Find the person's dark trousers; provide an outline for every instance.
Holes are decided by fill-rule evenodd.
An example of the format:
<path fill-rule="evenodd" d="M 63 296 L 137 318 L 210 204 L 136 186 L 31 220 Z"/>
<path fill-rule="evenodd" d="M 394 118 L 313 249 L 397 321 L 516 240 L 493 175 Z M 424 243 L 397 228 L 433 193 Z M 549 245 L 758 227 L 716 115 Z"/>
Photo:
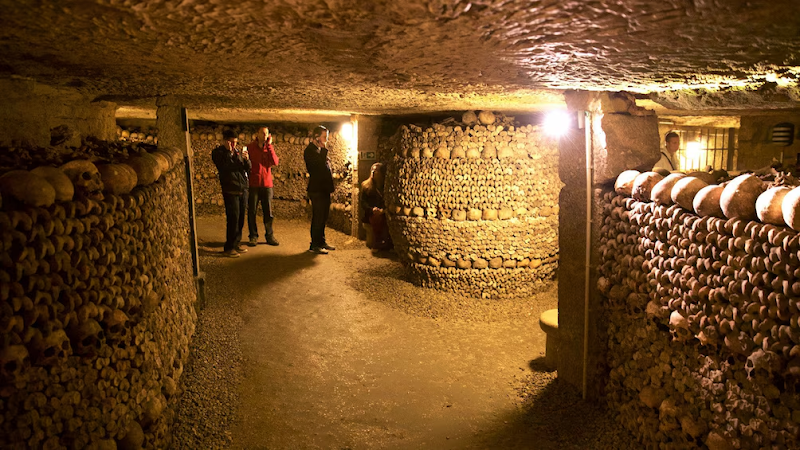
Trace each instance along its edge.
<path fill-rule="evenodd" d="M 242 235 L 242 231 L 244 223 L 244 217 L 246 205 L 247 191 L 241 194 L 233 194 L 223 193 L 224 204 L 226 215 L 226 241 L 223 250 L 228 251 L 239 247 Z"/>
<path fill-rule="evenodd" d="M 258 204 L 261 203 L 263 215 L 263 220 L 265 231 L 265 237 L 268 239 L 273 236 L 273 211 L 272 207 L 273 193 L 273 188 L 267 187 L 250 187 L 248 197 L 248 208 L 247 213 L 249 236 L 250 239 L 257 239 L 258 235 L 256 219 L 257 219 Z"/>
<path fill-rule="evenodd" d="M 331 201 L 330 193 L 309 192 L 308 195 L 312 205 L 311 236 L 311 247 L 321 247 L 326 244 L 325 233 L 325 229 L 330 209 Z"/>

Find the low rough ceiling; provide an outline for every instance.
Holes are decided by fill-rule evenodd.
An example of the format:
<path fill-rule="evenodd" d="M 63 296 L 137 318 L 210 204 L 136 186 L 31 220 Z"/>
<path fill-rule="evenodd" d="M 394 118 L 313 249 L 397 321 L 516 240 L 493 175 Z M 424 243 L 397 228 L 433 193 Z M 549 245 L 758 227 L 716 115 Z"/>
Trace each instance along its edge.
<path fill-rule="evenodd" d="M 525 110 L 562 102 L 559 89 L 625 90 L 650 94 L 651 99 L 671 109 L 797 108 L 800 103 L 800 11 L 796 0 L 751 1 L 609 0 L 586 1 L 552 0 L 408 0 L 311 0 L 246 1 L 206 0 L 61 0 L 57 2 L 2 0 L 3 25 L 0 29 L 0 74 L 30 77 L 47 84 L 74 86 L 93 96 L 131 106 L 152 106 L 154 96 L 177 95 L 190 107 L 208 111 L 218 107 L 339 111 L 372 114 L 474 109 Z"/>

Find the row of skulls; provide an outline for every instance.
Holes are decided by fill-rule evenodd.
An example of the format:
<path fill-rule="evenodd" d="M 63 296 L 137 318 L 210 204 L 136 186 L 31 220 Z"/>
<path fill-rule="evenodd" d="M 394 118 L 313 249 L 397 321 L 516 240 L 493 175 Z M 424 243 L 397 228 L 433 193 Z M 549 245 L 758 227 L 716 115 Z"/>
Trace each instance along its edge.
<path fill-rule="evenodd" d="M 752 174 L 743 174 L 731 180 L 717 184 L 704 173 L 685 174 L 680 172 L 672 173 L 665 177 L 657 172 L 641 172 L 634 170 L 621 172 L 615 183 L 615 193 L 646 202 L 651 201 L 659 205 L 669 206 L 675 204 L 702 217 L 737 218 L 745 220 L 759 220 L 764 223 L 790 227 L 795 230 L 800 230 L 800 187 L 796 186 L 777 185 L 764 181 Z"/>
<path fill-rule="evenodd" d="M 6 210 L 14 210 L 26 206 L 47 207 L 57 202 L 66 202 L 85 199 L 102 200 L 105 193 L 120 195 L 130 193 L 133 188 L 151 184 L 183 160 L 183 153 L 174 147 L 152 152 L 138 150 L 123 161 L 117 161 L 98 163 L 83 159 L 69 161 L 59 167 L 42 166 L 29 170 L 12 170 L 0 175 L 0 206 Z"/>

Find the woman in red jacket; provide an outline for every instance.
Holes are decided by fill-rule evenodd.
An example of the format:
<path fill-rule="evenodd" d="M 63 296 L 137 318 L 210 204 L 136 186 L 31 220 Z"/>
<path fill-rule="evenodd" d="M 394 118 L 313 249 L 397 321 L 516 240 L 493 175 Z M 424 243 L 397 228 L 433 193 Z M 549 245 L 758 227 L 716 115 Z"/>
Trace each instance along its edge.
<path fill-rule="evenodd" d="M 252 167 L 250 172 L 249 183 L 248 213 L 249 246 L 256 246 L 258 237 L 256 218 L 259 201 L 262 207 L 266 244 L 276 246 L 280 244 L 274 237 L 272 224 L 274 219 L 272 206 L 273 194 L 273 179 L 270 167 L 279 165 L 279 160 L 272 144 L 272 138 L 267 127 L 258 128 L 256 139 L 247 146 Z"/>

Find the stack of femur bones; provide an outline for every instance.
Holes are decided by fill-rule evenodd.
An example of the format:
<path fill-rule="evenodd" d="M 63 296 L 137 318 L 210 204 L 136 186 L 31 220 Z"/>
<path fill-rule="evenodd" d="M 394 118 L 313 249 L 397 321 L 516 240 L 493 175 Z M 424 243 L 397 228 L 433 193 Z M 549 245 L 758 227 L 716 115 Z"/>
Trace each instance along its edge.
<path fill-rule="evenodd" d="M 797 391 L 800 372 L 800 239 L 797 232 L 797 189 L 771 188 L 753 175 L 742 175 L 720 187 L 706 187 L 691 177 L 675 174 L 661 180 L 652 174 L 623 173 L 616 182 L 616 193 L 607 193 L 601 232 L 598 290 L 603 294 L 608 327 L 608 363 L 610 370 L 606 393 L 610 408 L 621 413 L 621 422 L 644 442 L 668 448 L 693 448 L 704 445 L 711 449 L 754 448 L 796 448 L 800 434 L 800 396 Z"/>
<path fill-rule="evenodd" d="M 498 298 L 526 296 L 544 287 L 555 271 L 558 258 L 558 194 L 562 184 L 558 178 L 557 149 L 555 142 L 542 136 L 537 127 L 506 127 L 490 123 L 463 128 L 437 124 L 425 130 L 413 125 L 402 127 L 399 151 L 390 164 L 386 184 L 386 195 L 390 232 L 401 259 L 410 266 L 415 282 L 420 285 L 477 297 Z"/>
<path fill-rule="evenodd" d="M 184 168 L 180 151 L 167 150 L 160 155 L 139 155 L 122 163 L 96 166 L 89 161 L 71 161 L 60 167 L 11 172 L 0 178 L 3 205 L 0 221 L 3 251 L 0 264 L 0 448 L 166 448 L 169 443 L 170 398 L 176 393 L 195 323 L 194 294 L 188 238 L 188 216 Z M 161 157 L 167 161 L 162 170 Z"/>

